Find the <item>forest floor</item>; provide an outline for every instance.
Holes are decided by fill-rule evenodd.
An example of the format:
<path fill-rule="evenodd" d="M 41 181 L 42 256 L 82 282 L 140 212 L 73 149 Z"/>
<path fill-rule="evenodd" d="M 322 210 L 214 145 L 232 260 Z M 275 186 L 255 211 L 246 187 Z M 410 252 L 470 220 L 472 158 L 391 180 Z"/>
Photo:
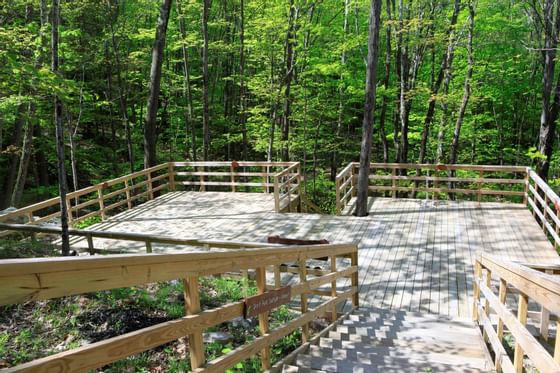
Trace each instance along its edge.
<path fill-rule="evenodd" d="M 169 281 L 136 287 L 116 289 L 43 301 L 33 301 L 22 304 L 0 307 L 0 369 L 17 365 L 36 359 L 88 344 L 103 340 L 184 316 L 185 312 L 183 293 L 183 283 L 179 281 Z M 186 337 L 95 370 L 97 372 L 185 372 L 190 370 L 188 339 Z M 205 337 L 218 336 L 205 343 L 207 360 L 213 359 L 259 336 L 258 320 L 238 318 L 205 330 Z M 200 280 L 201 307 L 205 310 L 240 300 L 256 293 L 255 281 L 220 277 L 205 277 Z M 53 246 L 7 241 L 0 241 L 0 259 L 36 256 L 51 256 L 57 252 Z M 299 346 L 301 338 L 300 332 L 296 331 L 274 344 L 271 349 L 273 363 Z M 297 313 L 284 305 L 271 313 L 269 320 L 271 330 L 296 317 Z M 235 366 L 230 372 L 259 372 L 260 361 L 255 357 Z"/>

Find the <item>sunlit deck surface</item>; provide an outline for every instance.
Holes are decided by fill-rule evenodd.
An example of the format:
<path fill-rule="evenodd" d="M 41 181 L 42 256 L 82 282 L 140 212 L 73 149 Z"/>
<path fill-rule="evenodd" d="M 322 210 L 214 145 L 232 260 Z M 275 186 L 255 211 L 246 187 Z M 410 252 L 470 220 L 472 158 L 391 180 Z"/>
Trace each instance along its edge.
<path fill-rule="evenodd" d="M 359 267 L 361 304 L 387 308 L 462 316 L 470 316 L 473 270 L 473 259 L 477 251 L 484 251 L 507 259 L 530 263 L 560 263 L 558 255 L 526 207 L 520 204 L 498 203 L 481 203 L 466 201 L 441 201 L 409 199 L 376 198 L 370 201 L 369 216 L 364 218 L 296 213 L 280 214 L 273 212 L 273 198 L 271 194 L 200 192 L 171 192 L 90 228 L 96 230 L 155 234 L 183 238 L 211 239 L 266 242 L 268 236 L 275 235 L 301 239 L 328 239 L 331 243 L 354 242 L 359 243 Z M 131 252 L 145 252 L 144 244 L 110 240 L 94 239 L 96 248 L 125 250 Z M 173 252 L 185 249 L 174 246 L 153 244 L 154 252 Z M 83 241 L 74 244 L 86 246 Z"/>

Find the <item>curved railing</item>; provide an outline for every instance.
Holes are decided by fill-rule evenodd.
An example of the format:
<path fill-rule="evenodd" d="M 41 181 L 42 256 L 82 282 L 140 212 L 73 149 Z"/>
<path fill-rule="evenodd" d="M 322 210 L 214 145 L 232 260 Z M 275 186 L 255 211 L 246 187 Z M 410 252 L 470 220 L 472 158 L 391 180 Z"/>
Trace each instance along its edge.
<path fill-rule="evenodd" d="M 32 361 L 0 372 L 76 372 L 94 369 L 156 347 L 185 336 L 189 338 L 191 368 L 195 371 L 221 372 L 250 357 L 258 354 L 264 369 L 270 367 L 270 345 L 299 328 L 302 332 L 303 344 L 309 337 L 308 324 L 315 318 L 331 312 L 335 320 L 337 316 L 337 305 L 351 299 L 353 307 L 358 307 L 358 263 L 357 246 L 353 244 L 330 244 L 313 246 L 256 248 L 223 252 L 209 252 L 170 254 L 138 254 L 53 258 L 18 259 L 0 261 L 0 305 L 6 305 L 139 285 L 155 282 L 182 279 L 185 287 L 184 293 L 186 316 L 139 330 Z M 274 293 L 269 289 L 281 284 L 267 285 L 266 276 L 268 270 L 276 271 L 286 267 L 286 262 L 296 262 L 299 280 L 290 286 L 280 288 L 288 301 L 295 297 L 299 298 L 301 315 L 274 330 L 269 330 L 268 317 L 269 309 L 258 309 L 259 328 L 261 336 L 209 362 L 205 361 L 204 353 L 203 330 L 246 314 L 247 301 L 230 303 L 217 308 L 201 311 L 199 292 L 199 277 L 238 271 L 255 270 L 258 293 L 263 297 Z M 331 265 L 325 270 L 312 269 L 314 277 L 308 278 L 308 261 L 327 257 Z M 319 305 L 309 309 L 308 297 L 321 293 Z"/>

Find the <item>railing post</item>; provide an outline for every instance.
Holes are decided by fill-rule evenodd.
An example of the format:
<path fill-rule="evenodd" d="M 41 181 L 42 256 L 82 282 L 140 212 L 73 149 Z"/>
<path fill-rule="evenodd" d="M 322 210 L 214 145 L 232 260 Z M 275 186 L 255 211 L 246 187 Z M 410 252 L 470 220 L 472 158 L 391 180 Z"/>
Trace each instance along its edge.
<path fill-rule="evenodd" d="M 266 272 L 264 267 L 257 267 L 256 270 L 256 280 L 258 293 L 262 294 L 266 292 Z M 260 335 L 263 336 L 268 333 L 269 329 L 268 319 L 269 311 L 258 314 L 259 322 L 259 327 Z M 270 345 L 261 350 L 261 355 L 262 369 L 264 370 L 270 368 Z"/>
<path fill-rule="evenodd" d="M 554 354 L 554 359 L 559 365 L 560 363 L 560 333 L 558 332 L 560 329 L 560 320 L 557 320 L 556 323 L 556 336 Z"/>
<path fill-rule="evenodd" d="M 356 251 L 351 253 L 351 266 L 356 266 L 357 270 L 359 266 L 358 261 L 358 252 Z M 354 287 L 358 288 L 359 284 L 358 269 L 356 272 L 352 274 L 351 281 L 352 287 Z M 359 306 L 359 293 L 357 290 L 357 292 L 353 294 L 352 299 L 354 308 L 358 308 Z"/>
<path fill-rule="evenodd" d="M 478 204 L 482 203 L 481 202 L 482 196 L 482 188 L 483 184 L 481 181 L 478 183 L 477 200 Z M 479 173 L 479 177 L 481 180 L 484 176 L 484 171 L 482 170 L 481 169 Z"/>
<path fill-rule="evenodd" d="M 352 179 L 350 183 L 352 190 L 352 197 L 356 197 L 357 195 L 357 190 L 356 185 L 357 187 L 357 182 L 358 174 L 356 173 L 355 172 L 356 169 L 359 169 L 356 163 L 353 163 L 351 167 L 351 179 Z M 369 181 L 368 184 L 369 186 Z"/>
<path fill-rule="evenodd" d="M 102 220 L 105 220 L 106 218 L 104 203 L 102 187 L 102 185 L 98 185 L 97 188 L 98 197 L 98 201 L 100 213 Z"/>
<path fill-rule="evenodd" d="M 297 174 L 297 178 L 296 179 L 298 184 L 297 188 L 298 202 L 298 212 L 302 212 L 302 207 L 303 203 L 302 198 L 302 190 L 301 192 L 302 186 L 302 185 L 301 164 L 298 162 L 296 169 Z"/>
<path fill-rule="evenodd" d="M 153 200 L 154 198 L 153 189 L 153 185 L 151 172 L 148 172 L 147 175 L 147 182 L 148 196 L 150 200 Z"/>
<path fill-rule="evenodd" d="M 492 288 L 491 287 L 491 273 L 490 269 L 486 269 L 486 279 L 485 284 L 488 289 Z M 487 318 L 489 318 L 490 310 L 489 298 L 485 298 L 485 304 L 484 311 L 486 315 Z M 485 328 L 484 327 L 483 336 L 484 339 L 487 343 L 488 339 L 488 335 Z"/>
<path fill-rule="evenodd" d="M 398 169 L 394 168 L 392 170 L 392 186 L 391 190 L 392 194 L 392 198 L 396 198 L 396 192 L 397 194 L 396 188 L 397 184 L 396 175 L 397 170 Z"/>
<path fill-rule="evenodd" d="M 132 205 L 130 189 L 129 183 L 127 178 L 124 182 L 125 187 L 125 191 L 126 195 L 127 205 L 129 210 L 132 209 Z"/>
<path fill-rule="evenodd" d="M 533 216 L 536 220 L 536 210 L 538 207 L 537 203 L 538 203 L 537 199 L 537 195 L 539 190 L 539 186 L 537 182 L 535 182 L 534 189 L 535 189 L 533 197 L 533 203 L 534 207 L 533 212 Z"/>
<path fill-rule="evenodd" d="M 189 276 L 184 279 L 184 289 L 185 309 L 187 315 L 192 315 L 200 313 L 201 309 L 200 304 L 200 300 L 198 286 L 198 277 L 194 276 Z M 205 363 L 204 350 L 204 346 L 202 330 L 201 330 L 187 336 L 188 337 L 190 352 L 191 369 L 194 370 L 201 367 Z"/>
<path fill-rule="evenodd" d="M 481 264 L 477 258 L 475 261 L 473 289 L 473 311 L 472 316 L 474 321 L 478 323 L 478 306 L 480 299 L 480 287 L 478 283 L 481 280 L 482 268 Z"/>
<path fill-rule="evenodd" d="M 505 280 L 500 278 L 499 291 L 499 300 L 501 304 L 505 304 L 507 293 L 507 283 Z M 498 316 L 497 333 L 498 338 L 501 342 L 503 338 L 504 328 L 504 324 L 502 318 Z"/>
<path fill-rule="evenodd" d="M 88 234 L 86 237 L 87 240 L 89 253 L 92 255 L 94 254 L 94 247 L 92 234 Z"/>
<path fill-rule="evenodd" d="M 336 215 L 340 215 L 342 210 L 341 208 L 340 191 L 340 180 L 341 179 L 337 178 L 335 180 L 335 186 L 336 206 Z"/>
<path fill-rule="evenodd" d="M 151 241 L 145 241 L 146 251 L 146 253 L 152 253 L 152 245 Z"/>
<path fill-rule="evenodd" d="M 540 325 L 539 327 L 541 336 L 544 340 L 546 342 L 548 341 L 549 333 L 550 311 L 543 305 L 541 305 L 541 314 Z M 549 270 L 545 270 L 545 273 L 551 273 L 551 271 Z"/>
<path fill-rule="evenodd" d="M 337 281 L 336 279 L 331 282 L 331 296 L 334 298 L 338 297 L 337 296 Z M 331 265 L 331 272 L 337 272 L 336 256 L 332 256 L 330 257 Z M 332 315 L 332 322 L 334 322 L 337 318 L 337 314 L 336 305 L 333 306 Z"/>
<path fill-rule="evenodd" d="M 300 283 L 305 284 L 307 281 L 307 273 L 306 260 L 303 259 L 298 261 L 300 279 Z M 300 296 L 301 307 L 301 311 L 302 315 L 308 312 L 308 300 L 307 295 L 304 291 Z M 309 339 L 309 325 L 305 324 L 302 328 L 302 343 L 306 343 Z"/>
<path fill-rule="evenodd" d="M 200 187 L 199 191 L 204 192 L 206 191 L 205 181 L 205 177 L 204 175 L 200 175 Z M 199 167 L 199 172 L 200 170 L 203 174 L 206 170 L 206 168 L 205 167 Z M 196 171 L 196 168 L 193 169 Z"/>
<path fill-rule="evenodd" d="M 274 184 L 274 196 L 275 212 L 278 213 L 280 212 L 280 202 L 279 197 L 280 199 L 279 181 L 278 179 L 279 179 L 277 174 L 275 174 L 274 176 L 273 174 Z"/>
<path fill-rule="evenodd" d="M 231 187 L 231 192 L 235 192 L 236 191 L 235 182 L 235 169 L 232 161 L 232 164 L 230 164 L 230 169 Z"/>
<path fill-rule="evenodd" d="M 269 192 L 268 189 L 268 167 L 262 166 L 262 172 L 264 176 L 263 177 L 263 193 L 267 193 Z"/>
<path fill-rule="evenodd" d="M 528 202 L 529 184 L 529 180 L 530 168 L 527 168 L 525 172 L 525 179 L 524 177 L 525 182 L 524 187 L 524 191 L 523 204 L 527 206 Z"/>
<path fill-rule="evenodd" d="M 173 162 L 168 162 L 168 173 L 169 187 L 171 191 L 176 191 L 175 177 L 174 170 L 174 166 Z"/>
<path fill-rule="evenodd" d="M 520 323 L 525 326 L 527 322 L 528 306 L 528 296 L 522 292 L 519 293 L 518 309 L 517 318 Z M 514 370 L 519 373 L 522 373 L 523 369 L 523 362 L 524 352 L 520 344 L 516 341 L 514 352 Z"/>

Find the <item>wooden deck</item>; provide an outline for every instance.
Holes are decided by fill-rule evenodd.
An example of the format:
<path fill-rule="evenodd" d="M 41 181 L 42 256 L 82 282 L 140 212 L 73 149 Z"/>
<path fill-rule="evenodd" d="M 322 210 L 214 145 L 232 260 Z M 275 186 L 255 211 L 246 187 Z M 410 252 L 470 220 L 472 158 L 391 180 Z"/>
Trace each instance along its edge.
<path fill-rule="evenodd" d="M 380 198 L 372 200 L 368 218 L 306 214 L 279 214 L 274 212 L 274 203 L 272 194 L 229 193 L 209 192 L 172 192 L 94 226 L 90 229 L 167 235 L 179 238 L 191 238 L 265 242 L 269 234 L 304 239 L 328 239 L 331 243 L 354 242 L 359 243 L 360 289 L 361 305 L 465 317 L 470 315 L 474 256 L 478 250 L 507 259 L 531 263 L 560 263 L 560 259 L 527 208 L 522 204 L 482 203 L 463 201 L 444 201 Z M 133 252 L 144 251 L 144 244 L 111 240 L 94 239 L 95 248 L 118 249 Z M 172 252 L 179 249 L 174 245 L 153 245 L 154 252 Z M 83 241 L 75 241 L 74 245 L 86 245 Z"/>

